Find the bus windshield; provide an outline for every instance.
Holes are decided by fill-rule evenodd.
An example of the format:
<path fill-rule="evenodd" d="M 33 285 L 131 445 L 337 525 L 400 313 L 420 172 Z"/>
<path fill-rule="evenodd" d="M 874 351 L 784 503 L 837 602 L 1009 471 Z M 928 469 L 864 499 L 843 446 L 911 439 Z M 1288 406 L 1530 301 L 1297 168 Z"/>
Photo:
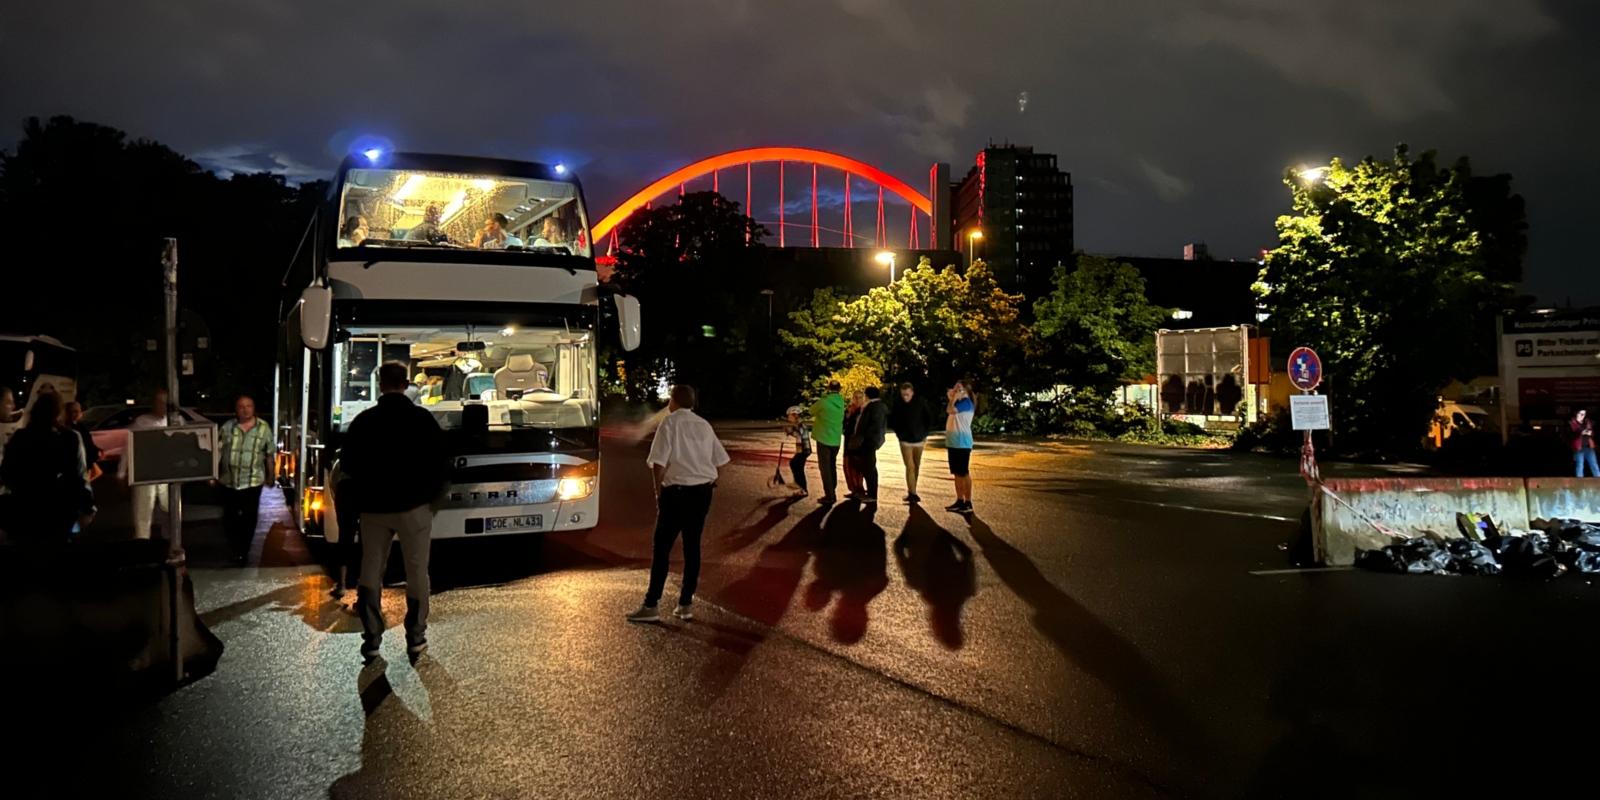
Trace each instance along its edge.
<path fill-rule="evenodd" d="M 462 428 L 464 406 L 486 405 L 489 430 L 591 428 L 597 424 L 594 338 L 591 332 L 544 328 L 481 329 L 470 325 L 456 327 L 378 327 L 349 329 L 350 337 L 332 346 L 332 369 L 336 380 L 333 415 L 334 426 L 342 432 L 360 412 L 374 405 L 379 395 L 377 372 L 383 361 L 405 363 L 412 380 L 405 396 L 430 411 L 446 430 Z"/>
<path fill-rule="evenodd" d="M 76 351 L 49 337 L 0 335 L 0 386 L 11 392 L 15 408 L 20 409 L 31 404 L 33 395 L 43 387 L 53 388 L 67 400 L 76 400 L 77 392 L 78 359 Z"/>
<path fill-rule="evenodd" d="M 555 255 L 590 256 L 587 221 L 574 183 L 528 178 L 418 170 L 366 168 L 348 170 L 339 200 L 339 249 L 362 247 L 488 249 Z"/>

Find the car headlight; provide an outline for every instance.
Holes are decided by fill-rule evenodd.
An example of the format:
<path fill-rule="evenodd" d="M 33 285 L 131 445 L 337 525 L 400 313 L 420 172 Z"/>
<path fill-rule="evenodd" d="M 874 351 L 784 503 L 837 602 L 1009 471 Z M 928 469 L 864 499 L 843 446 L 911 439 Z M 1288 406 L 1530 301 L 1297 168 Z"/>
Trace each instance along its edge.
<path fill-rule="evenodd" d="M 558 486 L 558 495 L 560 500 L 565 501 L 580 499 L 589 496 L 594 490 L 594 479 L 585 477 L 568 477 L 560 480 Z"/>

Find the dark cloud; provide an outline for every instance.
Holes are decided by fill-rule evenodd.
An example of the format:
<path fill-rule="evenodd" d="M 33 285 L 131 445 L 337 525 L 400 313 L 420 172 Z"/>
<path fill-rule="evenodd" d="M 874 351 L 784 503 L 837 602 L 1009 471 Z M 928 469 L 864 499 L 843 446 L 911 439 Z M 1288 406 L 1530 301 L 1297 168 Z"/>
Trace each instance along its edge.
<path fill-rule="evenodd" d="M 1473 158 L 1479 170 L 1515 173 L 1533 222 L 1529 287 L 1551 298 L 1600 301 L 1600 270 L 1586 269 L 1598 168 L 1588 144 L 1600 116 L 1590 102 L 1600 69 L 1589 54 L 1600 24 L 1592 3 L 1554 0 L 1025 0 L 821 0 L 811 3 L 711 0 L 559 3 L 489 2 L 218 0 L 184 3 L 86 1 L 74 4 L 13 3 L 0 16 L 0 121 L 65 112 L 157 138 L 222 170 L 276 168 L 297 176 L 325 173 L 354 136 L 377 133 L 411 149 L 562 159 L 580 169 L 596 207 L 619 200 L 640 184 L 690 160 L 734 147 L 778 143 L 825 147 L 861 158 L 922 186 L 930 159 L 950 159 L 958 176 L 986 140 L 1023 142 L 1057 154 L 1077 184 L 1078 242 L 1093 251 L 1174 255 L 1186 240 L 1206 239 L 1218 254 L 1247 257 L 1273 241 L 1272 221 L 1284 206 L 1281 172 L 1291 163 L 1386 153 L 1397 141 Z"/>

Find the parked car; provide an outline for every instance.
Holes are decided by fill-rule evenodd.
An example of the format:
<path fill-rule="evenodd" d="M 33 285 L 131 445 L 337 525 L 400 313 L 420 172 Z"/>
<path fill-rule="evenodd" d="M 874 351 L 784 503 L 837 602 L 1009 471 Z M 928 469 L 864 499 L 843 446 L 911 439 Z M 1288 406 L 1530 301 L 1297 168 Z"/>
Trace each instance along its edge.
<path fill-rule="evenodd" d="M 126 448 L 128 428 L 136 418 L 149 412 L 149 406 L 121 406 L 113 413 L 97 415 L 100 421 L 90 423 L 92 436 L 96 446 L 100 448 L 102 461 L 118 461 Z M 211 421 L 193 408 L 184 408 L 180 410 L 186 424 L 205 423 Z M 108 407 L 98 406 L 84 412 L 87 420 L 91 411 L 98 411 Z"/>

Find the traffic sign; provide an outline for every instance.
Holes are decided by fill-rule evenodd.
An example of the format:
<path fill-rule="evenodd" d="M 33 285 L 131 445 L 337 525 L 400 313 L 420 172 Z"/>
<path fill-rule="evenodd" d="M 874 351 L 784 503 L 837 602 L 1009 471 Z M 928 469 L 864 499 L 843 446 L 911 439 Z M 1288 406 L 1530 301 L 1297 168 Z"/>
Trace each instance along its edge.
<path fill-rule="evenodd" d="M 1291 383 L 1297 388 L 1304 392 L 1313 391 L 1322 381 L 1322 365 L 1319 357 L 1314 351 L 1306 347 L 1299 347 L 1291 353 L 1288 363 L 1288 372 Z"/>

